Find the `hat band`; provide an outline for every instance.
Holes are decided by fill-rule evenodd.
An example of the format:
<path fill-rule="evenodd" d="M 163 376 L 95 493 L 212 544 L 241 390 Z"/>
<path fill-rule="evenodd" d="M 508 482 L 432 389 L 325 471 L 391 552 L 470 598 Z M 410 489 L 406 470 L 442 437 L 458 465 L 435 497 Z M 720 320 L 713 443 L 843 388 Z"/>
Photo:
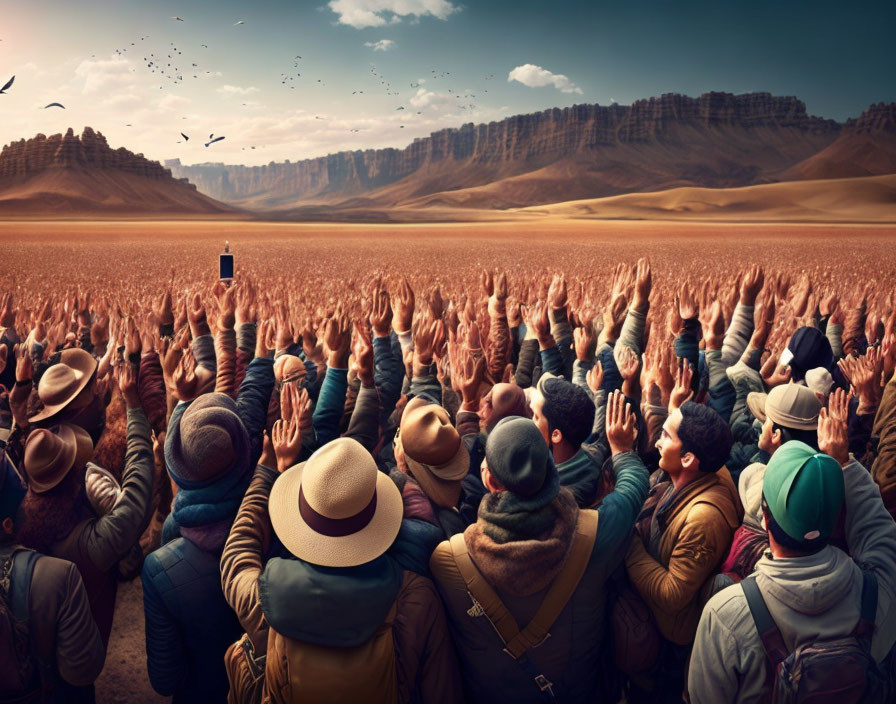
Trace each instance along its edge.
<path fill-rule="evenodd" d="M 375 490 L 369 503 L 358 513 L 343 519 L 335 519 L 324 516 L 313 509 L 305 499 L 302 486 L 300 486 L 299 497 L 299 508 L 301 517 L 308 526 L 317 533 L 329 537 L 343 537 L 360 531 L 368 525 L 375 514 L 377 502 L 377 494 Z"/>

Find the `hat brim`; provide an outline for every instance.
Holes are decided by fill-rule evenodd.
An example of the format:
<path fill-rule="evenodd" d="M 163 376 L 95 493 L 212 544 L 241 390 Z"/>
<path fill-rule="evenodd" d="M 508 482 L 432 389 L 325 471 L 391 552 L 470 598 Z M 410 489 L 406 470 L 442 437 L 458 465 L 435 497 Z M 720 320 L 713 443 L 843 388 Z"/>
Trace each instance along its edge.
<path fill-rule="evenodd" d="M 64 444 L 64 453 L 54 475 L 41 481 L 37 480 L 29 474 L 29 488 L 35 493 L 44 493 L 56 487 L 67 475 L 75 465 L 78 451 L 78 443 L 77 436 L 70 425 L 60 425 L 54 431 L 62 440 Z"/>
<path fill-rule="evenodd" d="M 49 419 L 67 407 L 86 387 L 93 377 L 98 368 L 98 361 L 89 354 L 87 359 L 83 355 L 67 356 L 63 354 L 59 364 L 67 364 L 73 369 L 82 373 L 82 377 L 77 386 L 69 396 L 63 401 L 49 406 L 45 405 L 41 411 L 28 419 L 30 423 L 37 423 Z"/>
<path fill-rule="evenodd" d="M 268 506 L 272 527 L 285 548 L 293 555 L 312 564 L 329 567 L 353 567 L 370 562 L 385 553 L 394 541 L 400 528 L 403 515 L 403 500 L 397 487 L 387 474 L 377 471 L 376 491 L 377 495 L 376 509 L 369 523 L 358 532 L 338 537 L 327 536 L 317 532 L 307 525 L 301 515 L 299 507 L 299 495 L 304 467 L 307 463 L 303 462 L 285 471 L 275 482 L 271 489 Z"/>
<path fill-rule="evenodd" d="M 408 471 L 429 499 L 439 506 L 446 508 L 456 508 L 459 501 L 462 489 L 460 480 L 443 480 L 432 473 L 427 466 L 410 459 L 405 454 L 405 460 L 408 466 Z"/>
<path fill-rule="evenodd" d="M 817 430 L 818 426 L 818 417 L 811 419 L 800 418 L 780 413 L 771 407 L 767 407 L 767 415 L 773 422 L 786 428 L 801 430 Z"/>
<path fill-rule="evenodd" d="M 750 392 L 747 396 L 746 402 L 749 409 L 753 416 L 763 423 L 766 419 L 766 402 L 768 394 L 757 392 Z"/>

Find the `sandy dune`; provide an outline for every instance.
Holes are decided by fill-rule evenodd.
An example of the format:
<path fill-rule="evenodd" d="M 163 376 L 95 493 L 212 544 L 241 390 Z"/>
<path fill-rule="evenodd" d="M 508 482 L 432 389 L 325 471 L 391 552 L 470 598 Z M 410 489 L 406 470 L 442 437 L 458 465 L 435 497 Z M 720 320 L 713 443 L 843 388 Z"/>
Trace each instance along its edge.
<path fill-rule="evenodd" d="M 630 194 L 604 198 L 575 201 L 518 209 L 517 213 L 559 217 L 607 219 L 634 219 L 787 222 L 896 222 L 896 173 L 891 175 L 860 178 L 788 182 L 729 189 L 677 188 L 659 192 Z"/>

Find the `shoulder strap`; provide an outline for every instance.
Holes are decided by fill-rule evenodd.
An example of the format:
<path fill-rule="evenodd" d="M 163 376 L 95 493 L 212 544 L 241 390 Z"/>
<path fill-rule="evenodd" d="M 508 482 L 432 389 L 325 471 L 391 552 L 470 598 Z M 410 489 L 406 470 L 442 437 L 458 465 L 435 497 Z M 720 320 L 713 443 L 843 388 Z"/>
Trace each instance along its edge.
<path fill-rule="evenodd" d="M 474 605 L 467 611 L 470 616 L 486 615 L 504 644 L 508 654 L 518 660 L 530 649 L 538 645 L 548 637 L 548 631 L 568 602 L 582 578 L 593 550 L 598 524 L 598 511 L 580 510 L 572 545 L 564 566 L 553 582 L 537 613 L 526 627 L 522 630 L 500 599 L 476 567 L 468 553 L 463 534 L 455 534 L 449 541 L 456 564 L 466 584 Z"/>
<path fill-rule="evenodd" d="M 776 671 L 779 664 L 785 660 L 789 654 L 782 636 L 771 615 L 756 582 L 755 577 L 751 576 L 744 579 L 741 583 L 750 611 L 764 647 L 767 656 Z"/>
<path fill-rule="evenodd" d="M 14 552 L 11 557 L 14 562 L 14 569 L 12 575 L 12 591 L 11 607 L 16 619 L 22 622 L 29 622 L 29 593 L 35 564 L 39 556 L 36 551 L 22 549 Z"/>
<path fill-rule="evenodd" d="M 459 533 L 451 537 L 449 541 L 455 562 L 466 584 L 468 593 L 473 602 L 473 606 L 467 611 L 469 616 L 474 617 L 485 615 L 501 639 L 505 643 L 515 638 L 519 631 L 518 625 L 492 588 L 482 576 L 470 557 L 466 546 L 463 533 Z"/>
<path fill-rule="evenodd" d="M 573 542 L 568 556 L 561 571 L 554 580 L 538 611 L 526 627 L 512 640 L 505 643 L 505 648 L 513 657 L 518 658 L 530 649 L 539 645 L 548 637 L 549 631 L 575 591 L 587 567 L 595 543 L 598 523 L 598 512 L 594 510 L 580 510 Z"/>

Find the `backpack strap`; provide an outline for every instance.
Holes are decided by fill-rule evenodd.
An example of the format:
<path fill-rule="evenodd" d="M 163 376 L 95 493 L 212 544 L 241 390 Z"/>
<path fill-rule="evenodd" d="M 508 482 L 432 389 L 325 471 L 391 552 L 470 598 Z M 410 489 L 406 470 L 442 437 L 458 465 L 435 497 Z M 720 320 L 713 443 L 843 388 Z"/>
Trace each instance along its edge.
<path fill-rule="evenodd" d="M 773 619 L 754 577 L 750 576 L 740 581 L 752 616 L 767 656 L 776 673 L 778 666 L 788 657 L 789 652 L 784 642 L 783 637 Z"/>
<path fill-rule="evenodd" d="M 549 630 L 565 607 L 578 585 L 584 573 L 592 553 L 598 526 L 598 511 L 580 510 L 571 548 L 563 567 L 553 582 L 536 614 L 527 626 L 521 630 L 512 615 L 476 567 L 468 553 L 463 534 L 457 534 L 451 537 L 449 542 L 455 562 L 465 582 L 473 605 L 467 612 L 470 617 L 486 616 L 504 645 L 504 651 L 513 658 L 533 679 L 547 701 L 554 701 L 553 684 L 542 674 L 538 673 L 526 654 L 529 649 L 536 647 L 549 637 Z"/>

